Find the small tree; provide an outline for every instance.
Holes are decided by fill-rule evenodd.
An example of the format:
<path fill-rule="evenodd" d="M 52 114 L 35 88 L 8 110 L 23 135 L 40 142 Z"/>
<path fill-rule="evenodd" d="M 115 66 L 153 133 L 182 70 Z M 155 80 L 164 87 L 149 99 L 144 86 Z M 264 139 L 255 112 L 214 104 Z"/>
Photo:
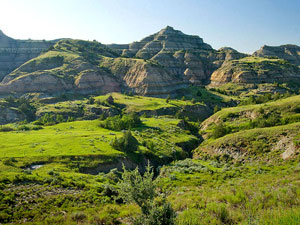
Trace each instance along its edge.
<path fill-rule="evenodd" d="M 170 99 L 170 95 L 168 95 L 166 99 L 166 103 L 169 103 Z"/>
<path fill-rule="evenodd" d="M 114 149 L 125 152 L 133 152 L 137 150 L 138 148 L 138 142 L 136 138 L 132 135 L 130 130 L 126 131 L 125 132 L 121 138 L 115 138 L 111 143 L 111 145 Z"/>
<path fill-rule="evenodd" d="M 91 98 L 90 96 L 87 102 L 89 104 L 94 104 L 95 102 L 95 98 L 91 96 Z"/>
<path fill-rule="evenodd" d="M 216 126 L 212 133 L 213 138 L 218 138 L 223 136 L 230 132 L 229 128 L 227 127 L 221 122 L 220 124 L 216 125 Z"/>
<path fill-rule="evenodd" d="M 202 95 L 201 91 L 199 89 L 196 94 L 198 97 L 201 97 Z"/>
<path fill-rule="evenodd" d="M 167 201 L 165 195 L 160 196 L 157 191 L 158 185 L 153 179 L 154 175 L 153 171 L 149 163 L 143 176 L 139 173 L 138 168 L 132 171 L 127 171 L 123 164 L 123 169 L 122 180 L 118 184 L 119 190 L 118 188 L 119 195 L 124 201 L 129 202 L 134 202 L 141 208 L 142 214 L 134 220 L 133 224 L 140 225 L 151 225 L 156 224 L 167 225 L 171 225 L 175 224 L 176 213 L 175 212 Z"/>
<path fill-rule="evenodd" d="M 63 116 L 64 115 L 59 114 L 57 115 L 56 116 L 56 122 L 60 123 L 65 122 L 65 120 Z"/>
<path fill-rule="evenodd" d="M 218 105 L 217 104 L 214 108 L 214 113 L 218 112 L 219 110 L 220 112 L 220 109 Z"/>
<path fill-rule="evenodd" d="M 106 100 L 107 103 L 111 105 L 114 104 L 114 99 L 111 94 L 110 96 L 109 94 L 109 96 Z"/>

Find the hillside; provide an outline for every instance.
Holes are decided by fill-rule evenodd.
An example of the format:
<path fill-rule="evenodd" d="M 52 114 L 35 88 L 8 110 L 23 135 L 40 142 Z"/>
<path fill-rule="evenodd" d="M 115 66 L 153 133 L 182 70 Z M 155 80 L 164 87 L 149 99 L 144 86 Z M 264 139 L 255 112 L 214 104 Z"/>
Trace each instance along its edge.
<path fill-rule="evenodd" d="M 221 110 L 201 123 L 201 133 L 206 140 L 195 150 L 195 154 L 202 154 L 206 153 L 214 155 L 224 155 L 241 160 L 278 160 L 281 158 L 286 159 L 290 157 L 294 157 L 298 154 L 299 124 L 300 118 L 299 109 L 300 95 L 290 97 L 269 102 L 262 104 L 245 105 L 232 108 L 225 108 Z"/>
<path fill-rule="evenodd" d="M 291 64 L 284 60 L 280 59 L 274 59 L 255 57 L 247 57 L 237 60 L 232 60 L 225 63 L 218 69 L 212 73 L 211 78 L 211 85 L 218 85 L 231 82 L 236 83 L 251 83 L 249 84 L 269 83 L 280 82 L 278 83 L 290 82 L 294 82 L 299 80 L 300 74 L 300 68 L 295 65 Z"/>
<path fill-rule="evenodd" d="M 11 38 L 7 36 L 0 30 L 0 81 L 8 74 L 20 66 L 27 61 L 37 56 L 42 52 L 47 50 L 51 46 L 56 42 L 54 41 L 50 41 L 20 40 L 16 40 Z"/>
<path fill-rule="evenodd" d="M 157 33 L 145 38 L 139 42 L 135 42 L 128 45 L 110 45 L 107 47 L 96 42 L 91 42 L 66 39 L 60 41 L 51 49 L 47 52 L 27 62 L 6 76 L 0 84 L 0 94 L 4 95 L 13 94 L 20 94 L 37 92 L 51 95 L 64 92 L 81 93 L 108 93 L 114 91 L 131 91 L 139 95 L 162 96 L 166 97 L 169 94 L 175 94 L 177 90 L 188 87 L 191 84 L 206 84 L 209 80 L 210 74 L 216 69 L 225 61 L 242 58 L 247 55 L 238 52 L 230 48 L 223 48 L 217 51 L 213 49 L 198 36 L 187 35 L 170 27 L 166 27 Z"/>
<path fill-rule="evenodd" d="M 278 57 L 278 58 L 286 60 L 295 65 L 300 66 L 300 47 L 296 45 L 289 45 L 273 46 L 269 46 L 265 45 L 260 48 L 260 49 L 253 53 L 253 56 L 264 57 Z"/>

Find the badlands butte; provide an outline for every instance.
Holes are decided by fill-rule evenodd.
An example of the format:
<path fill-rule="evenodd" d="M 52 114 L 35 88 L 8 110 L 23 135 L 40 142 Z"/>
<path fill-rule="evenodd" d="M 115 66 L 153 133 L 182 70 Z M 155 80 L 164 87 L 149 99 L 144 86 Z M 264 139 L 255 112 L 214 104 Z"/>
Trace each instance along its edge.
<path fill-rule="evenodd" d="M 130 92 L 139 95 L 163 97 L 175 95 L 177 91 L 193 85 L 201 85 L 220 86 L 228 83 L 245 84 L 274 83 L 294 83 L 300 79 L 300 47 L 295 45 L 284 45 L 276 47 L 263 46 L 252 55 L 241 53 L 229 47 L 225 47 L 218 50 L 214 49 L 201 38 L 195 35 L 188 35 L 171 27 L 167 27 L 139 41 L 128 44 L 115 44 L 105 45 L 95 41 L 88 41 L 69 39 L 63 39 L 50 41 L 16 40 L 8 37 L 0 30 L 0 96 L 12 95 L 19 96 L 30 93 L 39 93 L 43 96 L 53 96 L 68 93 L 93 94 L 104 94 L 112 92 Z"/>

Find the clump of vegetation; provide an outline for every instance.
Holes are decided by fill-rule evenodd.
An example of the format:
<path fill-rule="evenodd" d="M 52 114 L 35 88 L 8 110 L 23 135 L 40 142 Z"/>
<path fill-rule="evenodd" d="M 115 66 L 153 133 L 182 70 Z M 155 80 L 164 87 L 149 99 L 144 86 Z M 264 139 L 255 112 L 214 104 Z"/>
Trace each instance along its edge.
<path fill-rule="evenodd" d="M 111 145 L 114 149 L 124 152 L 135 152 L 138 148 L 138 144 L 139 144 L 137 140 L 132 134 L 130 130 L 128 130 L 124 132 L 122 137 L 120 138 L 116 138 L 112 140 Z"/>
<path fill-rule="evenodd" d="M 4 99 L 4 100 L 8 106 L 17 108 L 20 112 L 24 114 L 24 115 L 28 121 L 33 121 L 35 118 L 36 108 L 34 104 L 28 99 L 24 97 L 18 98 L 14 98 L 13 96 L 9 96 Z"/>
<path fill-rule="evenodd" d="M 220 108 L 217 104 L 214 108 L 214 113 L 218 112 L 219 110 L 220 112 Z"/>
<path fill-rule="evenodd" d="M 231 132 L 231 131 L 230 127 L 226 126 L 221 122 L 222 123 L 217 124 L 213 130 L 212 133 L 212 137 L 215 138 L 219 138 L 226 135 L 227 134 Z"/>
<path fill-rule="evenodd" d="M 95 98 L 91 96 L 91 97 L 88 98 L 87 103 L 88 104 L 94 104 L 95 102 Z"/>
<path fill-rule="evenodd" d="M 265 103 L 271 101 L 275 101 L 279 99 L 286 98 L 287 98 L 293 95 L 289 92 L 287 92 L 283 94 L 281 94 L 277 92 L 278 93 L 273 94 L 269 93 L 266 93 L 262 95 L 255 96 L 253 95 L 249 96 L 246 100 L 241 101 L 239 105 L 245 105 L 256 104 L 260 104 Z"/>
<path fill-rule="evenodd" d="M 100 127 L 106 128 L 107 129 L 119 131 L 122 130 L 130 129 L 141 125 L 142 123 L 138 114 L 134 113 L 129 113 L 131 114 L 126 114 L 122 116 L 118 116 L 110 117 L 106 118 L 105 120 L 100 123 Z"/>
<path fill-rule="evenodd" d="M 7 132 L 14 131 L 14 128 L 13 128 L 9 126 L 0 126 L 0 132 Z"/>
<path fill-rule="evenodd" d="M 143 176 L 139 172 L 137 167 L 134 171 L 129 171 L 123 166 L 124 171 L 122 175 L 122 180 L 119 182 L 118 187 L 119 196 L 127 202 L 134 202 L 141 208 L 142 214 L 136 218 L 135 218 L 133 223 L 137 225 L 147 225 L 158 224 L 171 225 L 175 224 L 176 214 L 169 202 L 167 202 L 165 194 L 159 193 L 158 190 L 158 184 L 153 180 L 154 176 L 153 170 L 151 168 L 149 164 L 146 169 L 146 171 Z"/>
<path fill-rule="evenodd" d="M 49 126 L 54 125 L 58 123 L 67 122 L 72 122 L 74 119 L 72 117 L 64 118 L 63 115 L 57 114 L 59 115 L 50 114 L 46 113 L 37 120 L 32 123 L 35 125 L 42 125 Z"/>

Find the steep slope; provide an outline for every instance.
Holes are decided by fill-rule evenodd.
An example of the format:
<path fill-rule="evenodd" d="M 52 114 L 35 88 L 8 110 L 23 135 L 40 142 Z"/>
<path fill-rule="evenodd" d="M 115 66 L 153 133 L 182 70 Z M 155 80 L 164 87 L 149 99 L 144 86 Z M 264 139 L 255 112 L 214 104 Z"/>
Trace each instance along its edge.
<path fill-rule="evenodd" d="M 134 42 L 130 44 L 126 45 L 109 45 L 109 47 L 117 49 L 122 52 L 124 56 L 132 57 L 134 56 L 139 57 L 145 59 L 150 59 L 160 51 L 163 49 L 168 50 L 180 50 L 199 49 L 212 50 L 211 46 L 203 42 L 203 41 L 200 37 L 192 35 L 187 35 L 178 30 L 174 30 L 172 27 L 168 26 L 158 32 L 147 37 L 138 42 Z"/>
<path fill-rule="evenodd" d="M 218 155 L 241 160 L 272 160 L 287 159 L 299 154 L 299 134 L 300 122 L 287 125 L 262 128 L 257 128 L 249 130 L 232 133 L 214 140 L 204 141 L 195 151 L 195 155 L 196 159 L 200 155 L 206 154 L 213 155 Z"/>
<path fill-rule="evenodd" d="M 204 84 L 208 82 L 211 73 L 225 62 L 232 59 L 237 59 L 247 56 L 230 48 L 224 48 L 217 51 L 213 49 L 198 36 L 191 35 L 187 35 L 170 27 L 166 27 L 157 33 L 149 36 L 140 41 L 127 45 L 109 45 L 108 47 L 96 42 L 91 42 L 76 40 L 61 40 L 54 47 L 44 54 L 28 61 L 5 77 L 0 84 L 0 94 L 4 95 L 16 93 L 21 94 L 32 92 L 36 92 L 50 94 L 58 94 L 64 92 L 69 92 L 92 93 L 96 92 L 101 94 L 114 91 L 131 91 L 139 95 L 158 96 L 166 96 L 186 87 L 191 84 Z"/>
<path fill-rule="evenodd" d="M 269 46 L 265 45 L 260 48 L 260 49 L 255 52 L 254 52 L 253 56 L 266 57 L 276 57 L 287 60 L 288 61 L 293 64 L 300 66 L 300 47 L 296 45 L 289 45 L 273 46 Z"/>
<path fill-rule="evenodd" d="M 33 92 L 52 94 L 56 94 L 64 92 L 78 92 L 85 93 L 94 92 L 105 93 L 113 91 L 119 91 L 119 85 L 111 74 L 96 65 L 100 55 L 115 57 L 115 53 L 111 51 L 104 46 L 98 43 L 73 40 L 62 40 L 57 43 L 53 49 L 27 62 L 11 73 L 4 78 L 0 85 L 0 94 L 4 94 L 16 92 L 20 94 L 24 93 Z"/>
<path fill-rule="evenodd" d="M 238 159 L 270 159 L 277 160 L 281 158 L 286 159 L 293 157 L 299 153 L 299 135 L 300 109 L 299 105 L 300 101 L 300 96 L 296 95 L 291 97 L 263 104 L 248 105 L 231 108 L 225 108 L 205 120 L 201 125 L 201 133 L 205 139 L 196 151 L 196 154 L 225 155 Z"/>
<path fill-rule="evenodd" d="M 39 55 L 41 52 L 46 50 L 56 42 L 52 41 L 44 41 L 22 40 L 16 40 L 11 38 L 7 36 L 0 30 L 0 82 L 3 78 L 3 77 L 27 61 Z"/>
<path fill-rule="evenodd" d="M 230 82 L 237 83 L 263 83 L 284 82 L 288 82 L 295 81 L 299 80 L 300 76 L 300 71 L 299 67 L 281 59 L 272 59 L 257 57 L 247 57 L 237 60 L 230 60 L 225 63 L 211 75 L 211 81 L 212 85 L 217 85 L 226 83 Z"/>
<path fill-rule="evenodd" d="M 118 51 L 123 56 L 141 58 L 147 60 L 152 60 L 162 66 L 165 71 L 181 81 L 181 83 L 186 86 L 189 84 L 204 84 L 208 83 L 211 73 L 223 64 L 223 62 L 232 59 L 237 59 L 245 57 L 247 55 L 238 52 L 231 48 L 223 48 L 217 51 L 213 49 L 210 45 L 204 43 L 202 38 L 194 35 L 187 35 L 169 26 L 156 33 L 145 38 L 138 42 L 134 42 L 127 45 L 107 45 L 110 47 Z"/>

